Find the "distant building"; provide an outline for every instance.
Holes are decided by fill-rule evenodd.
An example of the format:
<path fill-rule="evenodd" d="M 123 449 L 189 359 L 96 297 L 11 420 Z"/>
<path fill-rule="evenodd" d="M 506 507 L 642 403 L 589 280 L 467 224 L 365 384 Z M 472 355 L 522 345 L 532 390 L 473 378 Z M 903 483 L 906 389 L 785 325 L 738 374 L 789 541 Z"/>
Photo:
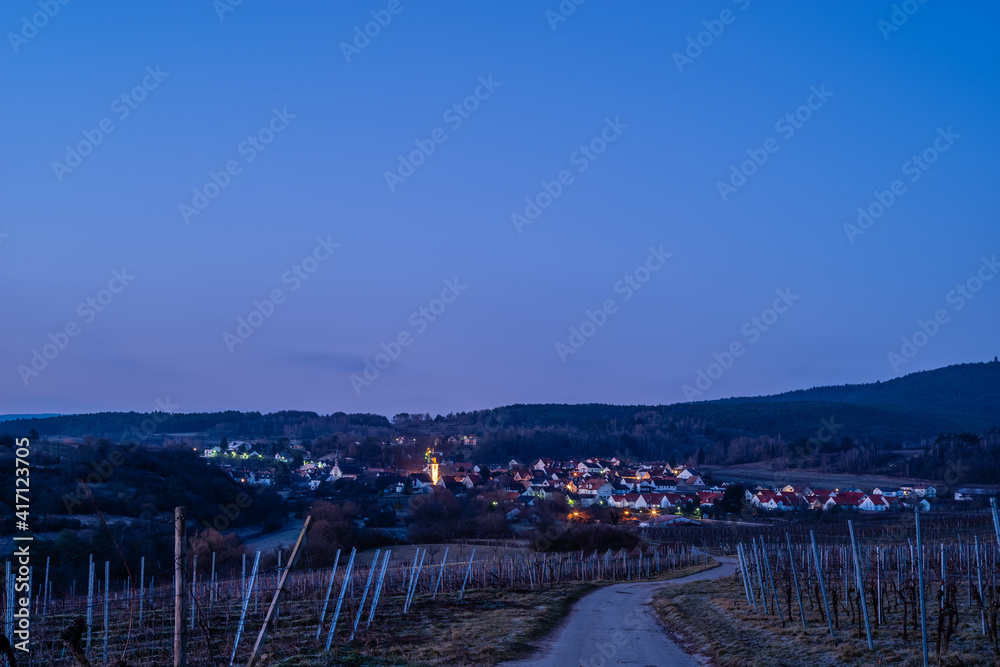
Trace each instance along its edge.
<path fill-rule="evenodd" d="M 970 501 L 979 498 L 988 498 L 998 496 L 998 491 L 993 489 L 977 488 L 964 487 L 955 491 L 954 496 L 954 500 L 959 501 Z"/>

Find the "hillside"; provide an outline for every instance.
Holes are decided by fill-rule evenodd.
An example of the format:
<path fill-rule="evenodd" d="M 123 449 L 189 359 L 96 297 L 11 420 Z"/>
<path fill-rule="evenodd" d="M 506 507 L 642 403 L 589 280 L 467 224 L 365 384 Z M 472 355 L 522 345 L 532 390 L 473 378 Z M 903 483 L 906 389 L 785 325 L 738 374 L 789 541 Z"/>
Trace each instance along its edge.
<path fill-rule="evenodd" d="M 307 440 L 314 456 L 334 451 L 371 462 L 391 460 L 395 448 L 383 444 L 403 436 L 420 447 L 435 446 L 451 457 L 496 462 L 545 456 L 555 458 L 617 455 L 649 460 L 692 460 L 707 464 L 731 465 L 770 460 L 781 466 L 817 466 L 849 473 L 873 470 L 881 466 L 892 475 L 893 451 L 908 447 L 940 447 L 935 456 L 970 456 L 982 464 L 992 461 L 992 444 L 976 451 L 972 434 L 997 439 L 1000 428 L 1000 362 L 963 364 L 914 374 L 884 382 L 807 389 L 771 396 L 738 398 L 661 406 L 572 405 L 550 404 L 517 405 L 445 415 L 398 414 L 389 419 L 381 415 L 286 411 L 268 414 L 237 412 L 181 414 L 104 413 L 6 421 L 0 429 L 22 437 L 34 429 L 43 437 L 91 437 L 150 443 L 217 443 L 222 437 Z M 476 447 L 446 444 L 449 436 L 476 435 Z M 934 467 L 928 449 L 926 461 L 911 461 L 913 469 Z"/>
<path fill-rule="evenodd" d="M 1000 362 L 955 365 L 933 370 L 914 373 L 885 382 L 812 388 L 752 399 L 728 399 L 720 403 L 833 403 L 872 408 L 888 415 L 892 414 L 914 418 L 927 425 L 936 424 L 938 430 L 949 431 L 963 430 L 984 431 L 1000 426 Z"/>
<path fill-rule="evenodd" d="M 52 414 L 14 414 L 0 415 L 0 422 L 21 419 L 39 419 L 60 416 L 54 413 Z"/>

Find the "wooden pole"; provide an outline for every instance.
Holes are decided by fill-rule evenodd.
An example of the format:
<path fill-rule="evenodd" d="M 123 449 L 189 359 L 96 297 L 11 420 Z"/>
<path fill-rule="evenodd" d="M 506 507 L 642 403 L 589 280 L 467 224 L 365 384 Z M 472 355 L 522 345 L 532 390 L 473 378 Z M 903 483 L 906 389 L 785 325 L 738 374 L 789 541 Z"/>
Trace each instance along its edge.
<path fill-rule="evenodd" d="M 826 592 L 822 571 L 822 565 L 817 545 L 814 531 L 810 530 L 812 546 L 817 575 L 823 599 L 829 629 L 831 637 L 835 637 L 828 599 Z"/>
<path fill-rule="evenodd" d="M 434 590 L 432 594 L 432 600 L 436 598 L 436 594 L 441 583 L 443 575 L 445 564 L 448 554 L 449 547 L 446 546 L 446 549 L 444 553 L 439 572 L 439 575 L 435 584 Z"/>
<path fill-rule="evenodd" d="M 173 667 L 186 667 L 184 618 L 186 555 L 185 551 L 186 507 L 176 507 L 175 512 L 175 542 L 174 593 L 174 630 L 173 634 L 174 654 Z"/>
<path fill-rule="evenodd" d="M 777 597 L 773 576 L 770 566 L 768 555 L 762 536 L 760 538 L 762 556 L 773 596 L 776 610 L 783 627 L 784 627 L 784 621 L 779 601 Z"/>
<path fill-rule="evenodd" d="M 190 614 L 189 625 L 189 629 L 193 631 L 195 626 L 195 612 L 196 590 L 198 575 L 197 577 L 198 555 L 196 552 L 193 558 L 191 586 Z"/>
<path fill-rule="evenodd" d="M 340 613 L 345 594 L 350 582 L 356 553 L 356 548 L 352 548 L 345 575 L 342 584 L 333 618 L 326 642 L 325 648 L 325 652 L 329 652 Z"/>
<path fill-rule="evenodd" d="M 853 521 L 849 519 L 848 523 L 852 545 L 852 552 L 855 571 L 856 584 L 860 599 L 868 643 L 870 650 L 874 650 L 873 640 L 867 606 L 866 597 L 861 572 L 860 556 L 856 542 Z"/>
<path fill-rule="evenodd" d="M 990 499 L 992 515 L 998 544 L 1000 547 L 1000 515 L 998 512 L 997 499 L 994 497 Z"/>
<path fill-rule="evenodd" d="M 243 597 L 242 607 L 240 621 L 238 627 L 229 665 L 233 667 L 237 650 L 244 625 L 248 607 L 250 595 L 257 574 L 260 556 L 260 551 L 258 551 L 255 558 L 251 575 L 249 587 L 244 586 L 245 590 Z"/>
<path fill-rule="evenodd" d="M 369 627 L 374 617 L 377 605 L 379 601 L 389 559 L 391 554 L 391 550 L 387 550 L 384 556 L 382 567 L 378 578 L 375 591 L 366 625 L 366 628 Z"/>
<path fill-rule="evenodd" d="M 359 605 L 358 610 L 352 631 L 348 641 L 353 641 L 359 622 L 361 616 L 367 599 L 368 593 L 378 561 L 381 549 L 377 549 L 371 565 L 362 597 Z"/>
<path fill-rule="evenodd" d="M 464 595 L 464 591 L 472 568 L 475 552 L 475 548 L 473 548 L 470 558 L 468 568 L 466 572 L 459 598 L 459 602 L 463 599 Z"/>
<path fill-rule="evenodd" d="M 756 602 L 751 600 L 750 591 L 747 581 L 746 565 L 743 558 L 743 551 L 742 544 L 737 544 L 737 549 L 736 549 L 745 592 L 748 604 L 753 606 L 756 613 Z"/>
<path fill-rule="evenodd" d="M 877 608 L 877 627 L 881 627 L 883 623 L 882 596 L 881 573 L 881 551 L 879 546 L 876 546 L 876 574 Z"/>
<path fill-rule="evenodd" d="M 322 628 L 329 602 L 338 566 L 341 549 L 338 547 L 335 557 L 335 563 L 331 573 L 329 582 L 317 629 L 316 640 L 320 638 Z"/>
<path fill-rule="evenodd" d="M 141 626 L 143 616 L 145 591 L 144 584 L 145 556 L 141 557 L 140 572 L 140 583 L 139 606 L 138 622 Z"/>
<path fill-rule="evenodd" d="M 924 579 L 923 554 L 921 534 L 920 515 L 919 503 L 914 505 L 915 513 L 916 536 L 917 548 L 917 562 L 919 589 L 921 624 L 923 663 L 924 667 L 928 667 L 928 642 L 926 622 L 926 609 Z"/>
<path fill-rule="evenodd" d="M 978 589 L 981 611 L 981 620 L 982 632 L 985 637 L 987 634 L 987 628 L 985 612 L 985 600 L 983 596 L 983 588 L 980 553 L 978 535 L 975 538 L 975 545 L 974 543 L 977 575 Z"/>
<path fill-rule="evenodd" d="M 277 610 L 283 590 L 290 573 L 297 562 L 300 553 L 300 549 L 313 518 L 309 514 L 305 519 L 299 536 L 288 559 L 287 564 L 282 572 L 278 585 L 249 659 L 246 667 L 254 667 L 260 656 L 263 645 L 266 639 L 269 626 Z"/>
<path fill-rule="evenodd" d="M 47 614 L 48 593 L 49 585 L 49 577 L 50 557 L 47 557 L 43 592 L 43 608 L 42 617 L 45 618 Z"/>
<path fill-rule="evenodd" d="M 93 605 L 95 570 L 95 566 L 92 553 L 89 558 L 88 598 L 87 609 L 87 642 L 85 651 L 88 659 L 90 655 L 93 618 Z"/>
<path fill-rule="evenodd" d="M 758 551 L 756 539 L 752 537 L 750 542 L 753 546 L 753 553 L 755 560 L 755 568 L 760 585 L 760 590 L 763 610 L 765 615 L 769 615 L 769 610 L 766 597 L 765 581 L 766 577 L 763 571 Z"/>
<path fill-rule="evenodd" d="M 416 568 L 404 606 L 403 613 L 407 614 L 411 604 L 419 582 L 419 577 L 426 552 L 426 548 L 421 555 L 419 563 Z"/>
<path fill-rule="evenodd" d="M 213 551 L 211 555 L 212 556 L 211 565 L 211 570 L 209 584 L 209 611 L 208 618 L 211 619 L 213 606 L 216 594 L 216 552 Z"/>
<path fill-rule="evenodd" d="M 803 628 L 806 628 L 806 623 L 799 584 L 794 561 L 794 555 L 792 549 L 789 532 L 786 532 L 786 540 L 788 548 L 789 556 L 792 578 L 794 582 L 801 619 Z M 791 617 L 791 610 L 789 610 L 790 615 Z"/>
<path fill-rule="evenodd" d="M 109 628 L 109 594 L 110 590 L 109 583 L 109 561 L 105 561 L 104 599 L 103 603 L 104 621 L 104 632 L 102 658 L 102 662 L 106 664 L 108 652 Z"/>

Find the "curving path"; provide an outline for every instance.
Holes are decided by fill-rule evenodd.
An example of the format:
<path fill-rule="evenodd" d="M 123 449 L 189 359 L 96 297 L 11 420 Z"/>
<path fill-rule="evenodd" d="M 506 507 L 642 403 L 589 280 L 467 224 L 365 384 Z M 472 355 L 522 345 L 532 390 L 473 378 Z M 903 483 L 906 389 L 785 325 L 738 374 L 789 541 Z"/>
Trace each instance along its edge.
<path fill-rule="evenodd" d="M 653 594 L 665 587 L 728 576 L 735 572 L 737 559 L 725 557 L 715 557 L 721 566 L 685 577 L 666 581 L 616 584 L 600 588 L 580 599 L 561 626 L 539 644 L 539 648 L 531 658 L 522 661 L 503 663 L 502 667 L 599 667 L 618 664 L 642 667 L 700 667 L 700 663 L 686 654 L 666 636 L 649 606 Z"/>

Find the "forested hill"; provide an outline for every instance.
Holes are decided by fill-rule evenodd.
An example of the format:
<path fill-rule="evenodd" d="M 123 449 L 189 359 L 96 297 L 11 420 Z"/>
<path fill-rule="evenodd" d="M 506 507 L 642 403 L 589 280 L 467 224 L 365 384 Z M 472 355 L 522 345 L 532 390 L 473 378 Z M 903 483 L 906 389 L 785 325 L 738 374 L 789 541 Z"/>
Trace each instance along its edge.
<path fill-rule="evenodd" d="M 287 438 L 325 442 L 326 452 L 351 441 L 391 441 L 398 436 L 415 437 L 422 445 L 439 438 L 444 449 L 448 436 L 475 435 L 479 440 L 475 452 L 464 454 L 480 460 L 503 461 L 512 456 L 566 458 L 583 455 L 622 455 L 653 459 L 682 458 L 700 450 L 705 461 L 729 462 L 789 457 L 795 442 L 817 437 L 824 424 L 834 424 L 835 445 L 826 444 L 823 452 L 835 457 L 857 445 L 865 452 L 883 452 L 902 446 L 932 442 L 941 434 L 997 434 L 1000 429 L 1000 362 L 957 365 L 872 384 L 821 387 L 778 395 L 659 406 L 570 405 L 548 404 L 516 405 L 440 416 L 400 414 L 390 419 L 380 415 L 286 411 L 268 414 L 237 412 L 182 414 L 105 413 L 3 421 L 0 431 L 24 437 L 33 429 L 43 436 L 95 437 L 116 440 L 131 439 L 154 443 L 199 438 L 209 443 L 225 438 Z"/>
<path fill-rule="evenodd" d="M 1000 362 L 955 365 L 933 370 L 914 373 L 885 382 L 866 384 L 820 387 L 752 399 L 729 399 L 721 402 L 752 403 L 822 402 L 849 404 L 908 415 L 920 415 L 932 422 L 951 427 L 942 430 L 958 430 L 981 431 L 1000 426 Z"/>

